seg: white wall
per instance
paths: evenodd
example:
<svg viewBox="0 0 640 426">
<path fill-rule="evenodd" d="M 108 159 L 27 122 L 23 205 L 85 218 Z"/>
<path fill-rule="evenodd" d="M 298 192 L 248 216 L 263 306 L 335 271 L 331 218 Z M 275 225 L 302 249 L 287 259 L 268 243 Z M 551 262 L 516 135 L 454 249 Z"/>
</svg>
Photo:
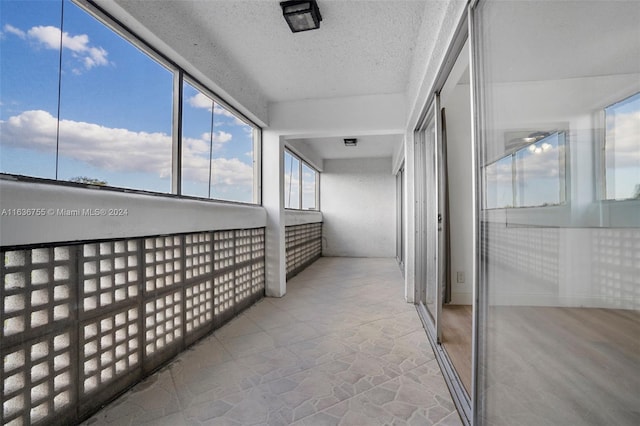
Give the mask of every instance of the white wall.
<svg viewBox="0 0 640 426">
<path fill-rule="evenodd" d="M 284 199 L 282 190 L 284 182 L 284 139 L 274 132 L 264 131 L 263 136 L 262 158 L 263 162 L 263 205 L 267 212 L 266 245 L 265 259 L 266 263 L 266 296 L 281 297 L 286 293 L 286 275 Z"/>
<path fill-rule="evenodd" d="M 0 180 L 0 209 L 44 209 L 44 215 L 34 216 L 0 215 L 0 245 L 5 246 L 42 243 L 133 237 L 226 229 L 241 229 L 266 226 L 266 213 L 262 207 L 206 201 L 179 199 L 174 197 L 134 194 L 105 190 L 71 187 L 60 185 Z M 83 215 L 83 210 L 104 209 L 105 213 L 99 212 L 96 216 Z M 111 209 L 117 210 L 111 213 L 123 215 L 109 215 Z"/>
<path fill-rule="evenodd" d="M 392 173 L 391 158 L 379 159 L 325 160 L 322 178 L 321 203 L 324 222 L 323 229 L 324 247 L 323 245 L 323 256 L 370 257 L 395 257 L 395 178 Z"/>
<path fill-rule="evenodd" d="M 323 222 L 323 216 L 320 211 L 312 211 L 290 210 L 285 210 L 285 218 L 284 222 L 285 226 L 292 226 L 312 223 Z"/>
<path fill-rule="evenodd" d="M 271 130 L 287 136 L 294 136 L 325 137 L 350 135 L 352 136 L 378 134 L 394 134 L 403 133 L 406 117 L 406 101 L 403 93 L 308 100 L 273 103 L 269 105 L 269 126 Z"/>
</svg>

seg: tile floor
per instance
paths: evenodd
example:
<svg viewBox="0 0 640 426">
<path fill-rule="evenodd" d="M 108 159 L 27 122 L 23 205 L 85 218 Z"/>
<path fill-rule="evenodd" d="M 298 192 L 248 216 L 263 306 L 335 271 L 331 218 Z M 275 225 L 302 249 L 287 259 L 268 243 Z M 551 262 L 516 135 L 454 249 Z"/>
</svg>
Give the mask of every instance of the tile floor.
<svg viewBox="0 0 640 426">
<path fill-rule="evenodd" d="M 288 294 L 282 298 L 265 298 L 213 334 L 180 355 L 169 365 L 139 384 L 83 424 L 89 425 L 289 425 L 461 425 L 460 421 L 414 306 L 404 302 L 402 277 L 394 259 L 322 258 L 288 282 Z"/>
</svg>

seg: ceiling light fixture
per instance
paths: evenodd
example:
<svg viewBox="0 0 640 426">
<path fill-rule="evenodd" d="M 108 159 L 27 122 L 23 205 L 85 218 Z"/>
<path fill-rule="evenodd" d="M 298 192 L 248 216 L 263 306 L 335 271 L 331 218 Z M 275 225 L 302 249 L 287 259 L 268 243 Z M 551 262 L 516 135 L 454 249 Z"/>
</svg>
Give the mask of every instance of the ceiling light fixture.
<svg viewBox="0 0 640 426">
<path fill-rule="evenodd" d="M 357 146 L 357 139 L 355 138 L 345 138 L 344 141 L 344 145 L 348 147 L 353 146 Z"/>
<path fill-rule="evenodd" d="M 279 3 L 282 8 L 283 15 L 293 33 L 317 29 L 320 27 L 320 22 L 322 19 L 316 0 L 292 0 Z"/>
</svg>

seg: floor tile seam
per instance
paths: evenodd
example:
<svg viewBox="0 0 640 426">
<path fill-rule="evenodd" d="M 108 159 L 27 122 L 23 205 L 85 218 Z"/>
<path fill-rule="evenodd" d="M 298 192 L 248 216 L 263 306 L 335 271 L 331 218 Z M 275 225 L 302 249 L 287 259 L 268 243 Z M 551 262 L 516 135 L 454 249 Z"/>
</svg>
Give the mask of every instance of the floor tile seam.
<svg viewBox="0 0 640 426">
<path fill-rule="evenodd" d="M 263 331 L 267 332 L 267 331 L 279 328 L 285 327 L 291 325 L 292 322 L 296 322 L 296 323 L 313 321 L 313 319 L 304 319 L 302 320 L 297 318 L 291 314 L 287 314 L 291 316 L 292 316 L 292 321 L 288 322 L 288 323 L 272 327 L 271 326 L 267 327 L 259 323 L 256 323 L 259 328 Z"/>
<path fill-rule="evenodd" d="M 364 355 L 372 358 L 382 363 L 386 367 L 396 368 L 400 369 L 400 365 L 394 362 L 388 360 L 384 358 L 385 355 L 381 356 L 366 352 L 356 349 L 356 353 Z M 394 377 L 399 377 L 404 375 L 418 368 L 423 366 L 432 360 L 430 359 L 416 366 L 405 369 L 396 376 Z M 344 362 L 341 360 L 351 355 L 344 355 L 337 358 L 336 357 L 336 361 Z M 351 349 L 355 349 L 354 348 L 350 346 Z"/>
<path fill-rule="evenodd" d="M 188 424 L 184 408 L 181 399 L 178 394 L 178 388 L 174 374 L 174 369 L 170 368 L 172 364 L 171 362 L 167 367 L 167 369 L 171 378 L 172 388 L 173 386 L 173 392 L 179 409 L 178 411 L 185 425 Z"/>
<path fill-rule="evenodd" d="M 288 350 L 295 355 L 296 355 L 296 357 L 302 359 L 296 353 L 289 349 L 291 346 L 303 343 L 324 337 L 326 337 L 330 335 L 330 333 L 325 333 L 327 334 L 323 334 L 316 336 L 312 337 L 303 339 L 304 340 L 299 340 L 292 343 L 288 343 L 280 345 L 276 345 L 273 349 L 283 348 Z M 347 344 L 339 339 L 343 344 L 347 345 Z"/>
<path fill-rule="evenodd" d="M 392 301 L 392 303 L 396 304 L 399 306 L 407 306 L 411 307 L 415 305 L 411 302 L 407 302 L 404 298 L 398 298 L 397 301 Z M 385 303 L 389 303 L 389 300 L 382 300 L 382 301 L 375 303 L 374 303 L 370 306 L 374 306 Z M 398 291 L 402 291 L 402 289 L 398 289 Z"/>
<path fill-rule="evenodd" d="M 221 363 L 231 361 L 235 361 L 245 356 L 249 356 L 258 354 L 260 352 L 250 352 L 246 354 L 239 357 L 238 356 L 233 354 L 229 349 L 228 350 L 224 341 L 220 341 L 220 345 L 222 346 L 223 350 L 229 354 L 230 358 L 229 360 L 221 362 Z M 268 350 L 275 349 L 275 345 L 274 348 L 268 348 L 265 350 Z M 240 337 L 245 337 L 249 335 L 245 335 L 243 336 L 238 336 L 235 338 Z M 263 332 L 261 331 L 262 332 L 251 333 L 253 334 L 257 334 Z"/>
<path fill-rule="evenodd" d="M 213 331 L 212 336 L 219 338 L 221 333 L 227 328 L 231 326 L 236 322 L 242 319 L 247 320 L 257 326 L 259 325 L 255 320 L 248 315 L 248 309 L 230 319 L 229 321 L 224 324 L 219 328 Z M 241 334 L 234 336 L 229 336 L 229 338 L 238 337 L 246 334 Z M 248 334 L 253 334 L 251 333 L 245 333 Z"/>
<path fill-rule="evenodd" d="M 401 338 L 413 333 L 414 333 L 421 330 L 421 327 L 420 329 L 416 329 L 399 335 L 393 338 Z M 428 343 L 430 344 L 426 335 L 425 333 L 424 338 L 424 340 Z"/>
<path fill-rule="evenodd" d="M 286 313 L 287 311 L 278 306 L 274 303 L 273 303 L 271 299 L 278 300 L 282 300 L 287 294 L 283 295 L 285 296 L 279 297 L 272 297 L 266 296 L 262 299 L 260 299 L 265 301 L 265 303 L 269 303 L 270 307 L 271 308 L 281 312 L 285 312 Z M 250 308 L 243 312 L 243 313 L 247 314 L 249 313 L 251 308 Z"/>
<path fill-rule="evenodd" d="M 260 383 L 250 386 L 250 388 L 256 387 L 265 384 L 278 380 L 280 380 L 324 365 L 336 361 L 334 358 L 311 365 L 305 366 L 304 362 L 304 358 L 300 356 L 295 352 L 290 349 L 290 346 L 302 343 L 305 341 L 298 341 L 286 346 L 278 346 L 273 349 L 286 349 L 300 361 L 301 369 L 293 372 L 260 382 Z M 233 357 L 230 361 L 241 363 L 242 358 L 247 358 L 258 355 L 260 353 L 251 353 L 237 358 Z M 318 336 L 314 338 L 305 340 L 306 341 L 317 339 L 324 336 Z M 347 346 L 345 342 L 340 342 Z M 245 364 L 241 364 L 242 366 L 246 366 Z M 354 348 L 348 347 L 352 350 Z"/>
<path fill-rule="evenodd" d="M 370 320 L 363 323 L 358 326 L 361 326 L 369 324 L 382 320 L 392 318 L 396 315 L 392 314 L 391 316 L 387 317 L 379 318 Z"/>
<path fill-rule="evenodd" d="M 363 391 L 357 392 L 353 395 L 341 401 L 339 401 L 329 406 L 324 408 L 321 410 L 301 418 L 295 421 L 294 423 L 297 424 L 305 419 L 320 413 L 325 412 L 330 409 L 341 403 L 345 403 L 365 393 L 381 386 L 395 379 L 400 376 L 395 377 L 380 383 L 370 388 Z M 336 416 L 331 416 L 334 417 Z"/>
<path fill-rule="evenodd" d="M 237 395 L 245 394 L 245 393 L 253 390 L 260 385 L 254 385 L 234 392 L 226 393 L 215 398 L 210 400 L 194 402 L 196 406 L 197 405 L 219 401 L 225 402 L 226 403 L 225 399 L 231 398 Z M 181 412 L 186 425 L 194 424 L 187 421 L 190 419 L 194 419 L 200 424 L 207 422 L 214 418 L 223 417 L 226 413 L 226 412 L 220 416 L 216 416 L 206 419 L 202 420 L 198 419 L 194 416 L 188 416 L 187 412 L 191 407 L 183 408 L 182 407 Z M 231 407 L 227 412 L 232 409 Z M 244 400 L 244 398 L 241 399 Z"/>
<path fill-rule="evenodd" d="M 255 383 L 249 380 L 249 385 L 240 391 L 232 392 L 219 399 L 247 392 L 257 388 L 261 391 L 260 387 L 279 380 L 286 379 L 292 376 L 303 373 L 339 360 L 330 359 L 313 365 L 304 366 L 299 370 L 288 373 L 266 380 L 262 380 L 258 383 Z M 423 363 L 404 372 L 369 389 L 355 393 L 353 396 L 347 399 L 354 397 L 402 376 L 411 371 L 424 365 Z M 178 392 L 175 383 L 175 379 L 172 373 L 172 383 L 174 388 L 174 392 L 177 398 Z M 365 354 L 383 362 L 383 363 L 390 364 L 388 361 L 369 354 Z M 183 413 L 185 409 L 182 405 L 178 397 L 178 402 L 180 409 Z M 416 381 L 407 376 L 409 380 Z M 300 359 L 298 355 L 294 353 L 294 355 Z M 239 359 L 235 359 L 232 361 L 239 361 Z M 333 373 L 328 373 L 326 374 L 333 375 Z"/>
<path fill-rule="evenodd" d="M 357 353 L 372 357 L 382 362 L 387 365 L 398 366 L 399 368 L 399 364 L 389 361 L 384 358 L 385 355 L 381 356 L 377 355 L 364 351 L 359 348 L 359 344 L 350 343 L 339 338 L 335 338 L 343 344 Z M 435 355 L 432 350 L 426 354 L 431 355 L 431 359 L 428 360 L 420 364 L 403 371 L 402 375 L 403 375 L 411 371 L 424 365 L 435 358 Z M 342 358 L 350 356 L 348 355 L 343 355 L 335 359 L 339 361 Z M 426 351 L 420 351 L 423 353 Z M 407 334 L 414 333 L 411 332 Z M 404 335 L 400 337 L 407 336 Z"/>
<path fill-rule="evenodd" d="M 289 350 L 299 361 L 301 361 L 302 365 L 300 370 L 289 373 L 263 381 L 257 384 L 253 384 L 244 391 L 246 391 L 252 388 L 260 386 L 298 374 L 326 365 L 333 362 L 339 361 L 343 358 L 351 355 L 346 354 L 334 359 L 330 359 L 312 365 L 304 366 L 304 359 L 292 350 L 290 350 L 289 345 L 278 347 Z M 356 352 L 373 358 L 387 365 L 396 365 L 376 355 L 363 352 L 345 342 L 338 339 L 346 346 Z M 429 361 L 423 363 L 409 369 L 389 380 L 402 376 L 411 371 L 424 365 Z M 233 358 L 233 361 L 237 362 L 241 362 L 242 359 L 257 355 L 255 352 L 238 358 Z M 303 342 L 299 341 L 292 344 L 293 345 Z M 376 387 L 388 381 L 386 381 L 375 386 Z"/>
</svg>

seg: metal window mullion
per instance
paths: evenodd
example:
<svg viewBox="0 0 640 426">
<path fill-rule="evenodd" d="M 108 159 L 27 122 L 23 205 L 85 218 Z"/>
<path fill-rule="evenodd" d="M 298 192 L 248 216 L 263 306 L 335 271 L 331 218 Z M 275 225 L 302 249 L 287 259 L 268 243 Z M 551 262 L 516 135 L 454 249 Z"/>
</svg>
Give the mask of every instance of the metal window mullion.
<svg viewBox="0 0 640 426">
<path fill-rule="evenodd" d="M 262 199 L 262 133 L 261 129 L 257 127 L 253 127 L 253 202 L 256 204 L 261 205 L 263 200 Z"/>
<path fill-rule="evenodd" d="M 482 344 L 479 327 L 486 325 L 486 304 L 488 303 L 485 282 L 482 276 L 483 268 L 481 260 L 483 235 L 487 230 L 482 227 L 480 221 L 483 196 L 482 192 L 485 187 L 481 170 L 482 151 L 480 126 L 482 121 L 481 92 L 479 66 L 479 45 L 476 35 L 476 15 L 478 4 L 478 0 L 474 0 L 467 6 L 467 28 L 469 40 L 469 73 L 471 102 L 470 102 L 472 126 L 471 130 L 472 180 L 472 246 L 474 252 L 472 256 L 472 335 L 470 409 L 468 420 L 473 425 L 481 425 L 485 410 L 484 399 L 480 396 L 486 388 L 484 374 L 480 374 L 480 365 L 486 358 L 484 354 L 484 344 Z"/>
<path fill-rule="evenodd" d="M 182 195 L 182 120 L 183 98 L 183 79 L 184 77 L 182 69 L 179 69 L 173 72 L 173 100 L 172 123 L 172 164 L 171 177 L 172 185 L 171 192 L 176 195 Z"/>
<path fill-rule="evenodd" d="M 320 172 L 316 171 L 316 195 L 315 193 L 316 201 L 316 206 L 315 210 L 319 211 L 321 210 L 320 201 L 320 192 L 321 188 L 320 177 L 321 176 Z"/>
<path fill-rule="evenodd" d="M 302 170 L 303 162 L 299 157 L 298 177 L 299 179 L 299 185 L 298 192 L 299 190 L 299 195 L 298 199 L 299 199 L 298 205 L 298 209 L 302 210 L 303 199 L 302 201 L 303 193 L 303 184 L 304 186 Z"/>
</svg>

